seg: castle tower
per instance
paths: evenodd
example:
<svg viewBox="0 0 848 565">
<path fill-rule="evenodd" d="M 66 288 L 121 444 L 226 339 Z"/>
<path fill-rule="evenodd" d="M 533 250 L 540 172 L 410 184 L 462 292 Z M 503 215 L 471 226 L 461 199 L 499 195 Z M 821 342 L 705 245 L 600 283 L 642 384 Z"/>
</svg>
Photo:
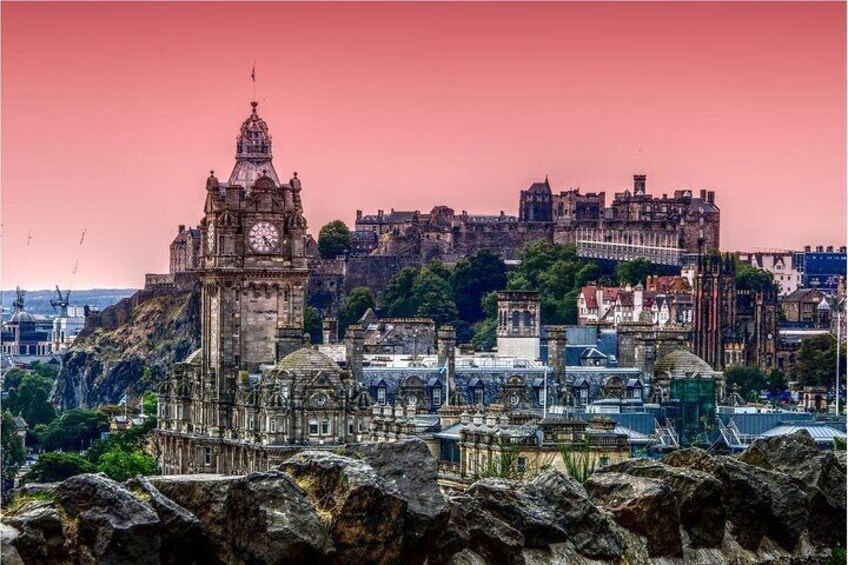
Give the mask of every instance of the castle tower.
<svg viewBox="0 0 848 565">
<path fill-rule="evenodd" d="M 551 188 L 547 176 L 543 183 L 538 182 L 534 183 L 526 190 L 521 191 L 520 196 L 519 216 L 520 220 L 528 222 L 551 222 L 553 218 L 553 201 Z"/>
<path fill-rule="evenodd" d="M 710 253 L 700 257 L 694 281 L 694 319 L 692 340 L 694 353 L 716 370 L 722 370 L 724 366 L 724 355 L 725 345 L 733 339 L 736 316 L 735 258 L 729 254 L 723 256 L 718 253 Z"/>
<path fill-rule="evenodd" d="M 541 305 L 540 293 L 536 291 L 500 291 L 498 295 L 498 318 L 497 339 L 498 355 L 504 357 L 516 357 L 531 360 L 537 360 L 540 356 L 541 323 L 540 316 Z"/>
<path fill-rule="evenodd" d="M 236 149 L 236 162 L 227 184 L 221 184 L 212 172 L 206 182 L 205 216 L 201 222 L 203 244 L 201 341 L 202 345 L 202 369 L 211 381 L 218 403 L 217 425 L 219 433 L 231 426 L 231 409 L 239 373 L 256 374 L 261 365 L 273 363 L 282 356 L 300 346 L 302 334 L 304 300 L 309 271 L 305 255 L 306 225 L 300 200 L 300 181 L 295 177 L 287 184 L 280 183 L 271 163 L 271 142 L 267 126 L 257 113 L 257 103 L 253 101 L 251 114 L 241 126 Z"/>
<path fill-rule="evenodd" d="M 440 370 L 446 367 L 446 378 L 450 381 L 451 390 L 455 390 L 455 385 L 454 381 L 455 373 L 455 359 L 456 331 L 453 326 L 442 326 L 437 333 L 437 364 Z"/>
</svg>

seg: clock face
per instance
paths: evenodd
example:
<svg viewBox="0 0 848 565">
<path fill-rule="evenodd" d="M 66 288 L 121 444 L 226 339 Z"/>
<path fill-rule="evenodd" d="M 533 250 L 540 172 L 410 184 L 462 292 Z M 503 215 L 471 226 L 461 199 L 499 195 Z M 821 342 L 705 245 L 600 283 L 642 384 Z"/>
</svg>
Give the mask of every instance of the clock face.
<svg viewBox="0 0 848 565">
<path fill-rule="evenodd" d="M 509 404 L 513 406 L 517 406 L 519 404 L 519 400 L 520 400 L 517 394 L 512 394 L 509 398 Z"/>
<path fill-rule="evenodd" d="M 269 252 L 276 248 L 279 241 L 279 233 L 276 227 L 272 224 L 264 220 L 253 225 L 249 232 L 248 240 L 253 251 L 265 253 Z"/>
<path fill-rule="evenodd" d="M 318 393 L 314 398 L 315 405 L 322 406 L 325 404 L 327 400 L 327 396 L 323 393 Z"/>
</svg>

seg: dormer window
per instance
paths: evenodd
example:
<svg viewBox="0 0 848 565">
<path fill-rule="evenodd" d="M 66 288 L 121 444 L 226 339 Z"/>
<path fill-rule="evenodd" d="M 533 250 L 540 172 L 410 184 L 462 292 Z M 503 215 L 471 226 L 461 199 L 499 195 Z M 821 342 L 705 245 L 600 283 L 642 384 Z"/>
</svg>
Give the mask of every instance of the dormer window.
<svg viewBox="0 0 848 565">
<path fill-rule="evenodd" d="M 377 390 L 377 400 L 378 404 L 383 405 L 387 404 L 386 403 L 386 391 L 385 387 L 379 387 Z"/>
<path fill-rule="evenodd" d="M 441 406 L 442 402 L 442 390 L 439 388 L 434 388 L 432 391 L 432 402 L 434 406 Z"/>
<path fill-rule="evenodd" d="M 479 404 L 482 405 L 484 401 L 484 388 L 481 384 L 481 386 L 477 386 L 474 390 L 474 394 L 475 404 Z"/>
</svg>

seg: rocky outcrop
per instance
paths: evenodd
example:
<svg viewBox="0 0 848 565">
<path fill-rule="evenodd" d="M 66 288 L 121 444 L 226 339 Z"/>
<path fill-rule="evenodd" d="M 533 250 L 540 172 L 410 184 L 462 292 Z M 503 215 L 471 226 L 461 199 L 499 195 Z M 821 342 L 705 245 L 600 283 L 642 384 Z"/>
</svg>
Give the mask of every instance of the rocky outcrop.
<svg viewBox="0 0 848 565">
<path fill-rule="evenodd" d="M 194 475 L 138 478 L 119 484 L 102 475 L 79 475 L 56 485 L 33 485 L 16 493 L 4 514 L 0 537 L 4 547 L 3 562 L 29 564 L 123 563 L 231 565 L 294 563 L 324 564 L 373 563 L 523 564 L 574 563 L 800 564 L 823 563 L 844 531 L 812 532 L 814 528 L 836 528 L 841 488 L 836 480 L 845 467 L 832 453 L 807 451 L 804 458 L 795 457 L 794 446 L 803 451 L 810 442 L 800 438 L 755 444 L 745 457 L 715 457 L 699 450 L 682 450 L 667 456 L 663 462 L 631 460 L 601 470 L 582 485 L 555 470 L 547 468 L 526 482 L 484 478 L 459 494 L 443 494 L 436 485 L 436 465 L 422 440 L 353 446 L 337 451 L 304 451 L 292 457 L 277 470 L 241 476 Z M 805 506 L 827 502 L 831 516 L 823 522 Z"/>
<path fill-rule="evenodd" d="M 164 289 L 140 291 L 88 319 L 84 330 L 64 356 L 62 366 L 52 393 L 52 402 L 61 409 L 71 409 L 118 402 L 128 389 L 138 392 L 155 388 L 157 381 L 169 371 L 174 363 L 182 360 L 200 345 L 200 286 L 196 284 L 189 290 Z"/>
</svg>

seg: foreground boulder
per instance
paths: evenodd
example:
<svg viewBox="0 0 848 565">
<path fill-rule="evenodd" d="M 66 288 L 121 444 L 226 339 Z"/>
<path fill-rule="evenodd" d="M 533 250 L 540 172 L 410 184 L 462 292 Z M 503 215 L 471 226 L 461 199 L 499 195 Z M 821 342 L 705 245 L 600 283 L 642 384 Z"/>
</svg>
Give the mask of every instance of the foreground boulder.
<svg viewBox="0 0 848 565">
<path fill-rule="evenodd" d="M 822 451 L 806 429 L 790 435 L 755 440 L 746 452 L 740 455 L 739 460 L 764 469 L 783 473 L 797 480 L 799 486 L 807 496 L 806 505 L 809 509 L 809 521 L 807 527 L 813 540 L 833 545 L 844 541 L 844 533 L 846 529 L 846 469 L 844 460 L 832 451 Z"/>
<path fill-rule="evenodd" d="M 151 477 L 150 482 L 160 493 L 196 517 L 202 525 L 208 546 L 201 545 L 199 562 L 248 563 L 321 562 L 332 550 L 327 525 L 308 501 L 305 494 L 290 477 L 280 472 L 267 472 L 235 477 L 209 476 L 199 475 Z M 188 527 L 183 517 L 174 517 L 181 527 Z"/>
<path fill-rule="evenodd" d="M 609 472 L 592 475 L 584 485 L 593 500 L 612 513 L 618 523 L 647 539 L 648 552 L 652 556 L 666 556 L 679 557 L 683 555 L 680 533 L 680 522 L 677 502 L 671 489 L 662 481 L 619 473 Z"/>
<path fill-rule="evenodd" d="M 844 457 L 812 450 L 808 437 L 756 443 L 745 457 L 716 457 L 697 449 L 678 450 L 661 461 L 630 460 L 599 470 L 583 485 L 550 467 L 524 482 L 490 478 L 478 481 L 465 490 L 444 495 L 438 487 L 435 463 L 421 440 L 353 446 L 336 451 L 304 451 L 284 462 L 278 470 L 241 476 L 194 475 L 138 478 L 119 484 L 102 475 L 81 475 L 53 485 L 31 485 L 18 491 L 4 511 L 0 535 L 4 564 L 72 565 L 102 563 L 213 565 L 310 564 L 530 564 L 683 563 L 698 565 L 811 564 L 829 562 L 833 548 L 842 543 L 844 516 Z M 814 516 L 811 508 L 818 508 L 824 516 Z"/>
<path fill-rule="evenodd" d="M 632 459 L 602 468 L 594 477 L 599 477 L 604 473 L 613 472 L 659 480 L 669 487 L 674 495 L 681 524 L 689 537 L 692 547 L 720 547 L 724 538 L 726 517 L 726 512 L 722 501 L 723 487 L 720 481 L 708 473 L 682 467 L 674 467 L 650 459 Z"/>
<path fill-rule="evenodd" d="M 722 502 L 725 508 L 731 531 L 743 548 L 756 551 L 765 535 L 788 551 L 794 550 L 806 526 L 809 513 L 806 497 L 795 479 L 783 473 L 763 469 L 728 456 L 711 456 L 705 451 L 695 448 L 677 450 L 663 458 L 663 462 L 671 466 L 687 468 L 705 472 L 717 478 L 723 485 Z"/>
</svg>

